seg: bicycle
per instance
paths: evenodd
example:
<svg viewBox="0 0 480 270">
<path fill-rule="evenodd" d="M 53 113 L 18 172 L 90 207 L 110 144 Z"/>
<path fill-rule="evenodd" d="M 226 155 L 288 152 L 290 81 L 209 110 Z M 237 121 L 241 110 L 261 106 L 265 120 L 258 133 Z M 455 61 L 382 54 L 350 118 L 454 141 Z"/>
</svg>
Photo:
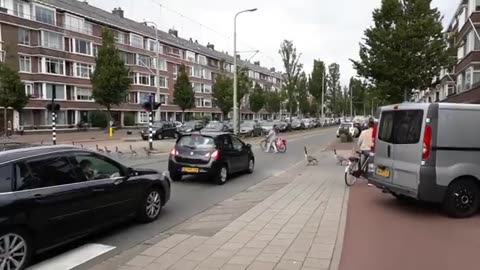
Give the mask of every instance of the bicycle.
<svg viewBox="0 0 480 270">
<path fill-rule="evenodd" d="M 287 149 L 287 143 L 285 139 L 281 138 L 277 138 L 275 142 L 277 149 L 278 152 L 281 153 L 285 153 Z M 260 142 L 260 147 L 264 152 L 269 144 L 267 137 Z M 269 151 L 272 149 L 268 149 Z M 273 148 L 273 147 L 274 146 L 270 147 Z"/>
<path fill-rule="evenodd" d="M 359 151 L 355 151 L 359 156 L 360 157 L 355 157 L 353 156 L 348 158 L 349 162 L 348 165 L 345 170 L 345 184 L 350 187 L 350 186 L 355 185 L 354 184 L 358 178 L 362 177 L 366 179 L 367 179 L 367 175 L 366 177 L 368 163 L 370 159 L 370 155 L 367 156 L 367 157 L 359 167 L 359 164 L 361 159 L 361 155 L 365 154 Z"/>
</svg>

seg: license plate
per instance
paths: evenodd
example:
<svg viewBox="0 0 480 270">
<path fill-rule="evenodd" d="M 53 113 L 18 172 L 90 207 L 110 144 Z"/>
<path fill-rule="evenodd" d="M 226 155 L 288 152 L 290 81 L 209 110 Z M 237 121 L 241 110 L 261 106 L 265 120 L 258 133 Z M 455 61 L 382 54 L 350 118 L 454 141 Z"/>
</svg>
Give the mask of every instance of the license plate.
<svg viewBox="0 0 480 270">
<path fill-rule="evenodd" d="M 199 169 L 198 168 L 184 167 L 182 168 L 183 172 L 192 173 L 198 173 L 199 171 Z"/>
<path fill-rule="evenodd" d="M 376 174 L 383 177 L 388 178 L 390 177 L 390 171 L 387 169 L 383 169 L 377 168 L 376 170 Z"/>
</svg>

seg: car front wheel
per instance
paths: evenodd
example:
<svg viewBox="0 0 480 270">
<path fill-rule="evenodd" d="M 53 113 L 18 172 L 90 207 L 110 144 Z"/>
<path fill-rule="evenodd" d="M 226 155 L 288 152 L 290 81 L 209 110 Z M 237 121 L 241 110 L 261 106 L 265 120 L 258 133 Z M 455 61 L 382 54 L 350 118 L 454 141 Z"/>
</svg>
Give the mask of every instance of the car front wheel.
<svg viewBox="0 0 480 270">
<path fill-rule="evenodd" d="M 161 211 L 162 207 L 162 196 L 161 191 L 157 188 L 152 188 L 147 191 L 142 200 L 142 202 L 138 211 L 138 217 L 141 222 L 148 223 L 153 221 L 157 219 Z"/>
<path fill-rule="evenodd" d="M 10 269 L 21 270 L 25 269 L 29 262 L 32 254 L 33 254 L 32 249 L 33 246 L 31 241 L 29 235 L 21 230 L 11 230 L 0 234 L 0 269 Z"/>
</svg>

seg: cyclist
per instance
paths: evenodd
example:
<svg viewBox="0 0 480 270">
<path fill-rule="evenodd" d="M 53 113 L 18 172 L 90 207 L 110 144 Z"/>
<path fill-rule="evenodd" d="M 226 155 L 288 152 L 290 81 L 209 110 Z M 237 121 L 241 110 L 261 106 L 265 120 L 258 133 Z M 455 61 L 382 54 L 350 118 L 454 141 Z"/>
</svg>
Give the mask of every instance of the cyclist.
<svg viewBox="0 0 480 270">
<path fill-rule="evenodd" d="M 267 136 L 267 148 L 266 146 L 265 152 L 268 153 L 273 146 L 274 152 L 275 153 L 279 152 L 278 151 L 276 144 L 277 136 L 278 132 L 277 127 L 277 125 L 274 125 L 272 129 L 269 132 Z"/>
<path fill-rule="evenodd" d="M 358 146 L 362 154 L 361 159 L 359 164 L 359 168 L 360 170 L 365 161 L 366 162 L 370 154 L 371 148 L 373 145 L 372 132 L 373 134 L 374 121 L 371 117 L 368 122 L 368 129 L 362 131 L 359 137 L 358 142 Z"/>
</svg>

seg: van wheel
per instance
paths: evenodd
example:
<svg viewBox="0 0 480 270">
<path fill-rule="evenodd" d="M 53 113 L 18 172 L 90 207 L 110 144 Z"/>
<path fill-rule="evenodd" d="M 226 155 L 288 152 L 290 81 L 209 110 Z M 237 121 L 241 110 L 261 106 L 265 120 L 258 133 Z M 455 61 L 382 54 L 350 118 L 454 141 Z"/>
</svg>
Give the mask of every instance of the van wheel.
<svg viewBox="0 0 480 270">
<path fill-rule="evenodd" d="M 444 201 L 443 206 L 447 214 L 452 217 L 459 218 L 465 218 L 469 217 L 473 215 L 478 211 L 479 205 L 479 199 L 480 194 L 479 189 L 473 179 L 467 178 L 464 178 L 453 181 L 449 186 L 446 193 Z"/>
<path fill-rule="evenodd" d="M 33 253 L 33 244 L 28 234 L 22 230 L 15 230 L 0 231 L 0 246 L 5 248 L 0 250 L 0 261 L 3 269 L 12 269 L 21 270 L 25 269 L 28 264 Z"/>
</svg>

